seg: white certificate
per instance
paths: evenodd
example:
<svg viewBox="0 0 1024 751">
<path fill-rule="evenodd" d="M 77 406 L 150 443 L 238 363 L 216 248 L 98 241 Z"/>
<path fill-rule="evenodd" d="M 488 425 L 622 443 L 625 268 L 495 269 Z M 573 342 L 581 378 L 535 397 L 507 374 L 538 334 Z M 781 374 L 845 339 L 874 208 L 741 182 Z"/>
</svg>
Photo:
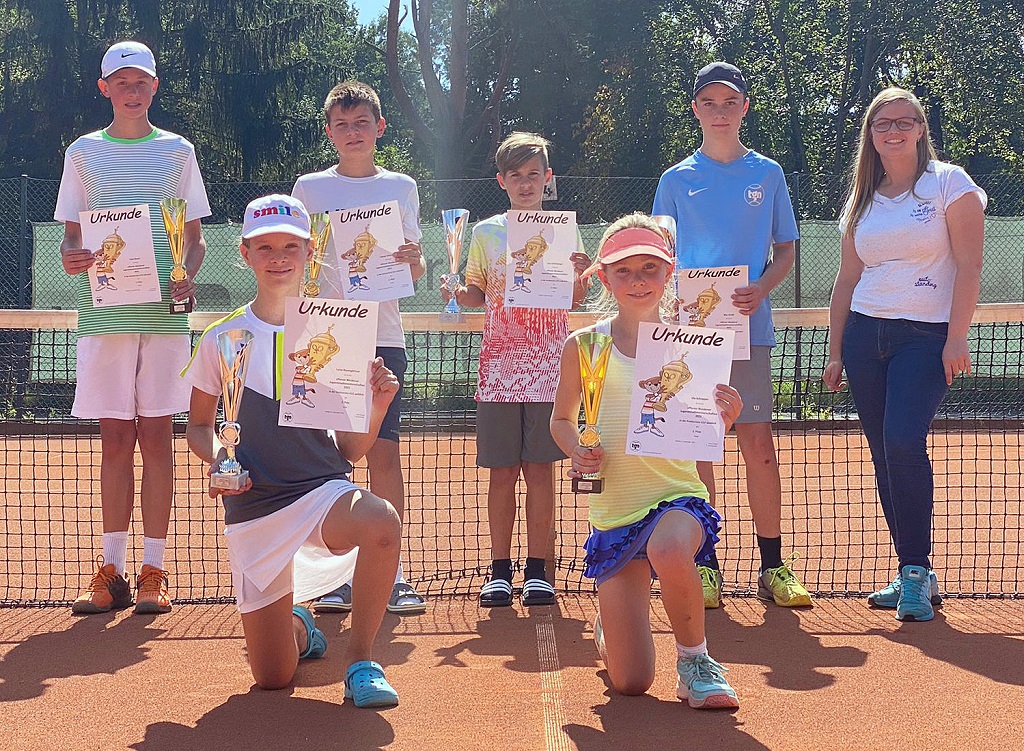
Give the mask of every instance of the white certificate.
<svg viewBox="0 0 1024 751">
<path fill-rule="evenodd" d="M 714 402 L 715 385 L 729 383 L 735 334 L 726 330 L 645 323 L 640 323 L 631 404 L 631 418 L 626 440 L 626 454 L 696 461 L 722 461 L 724 453 L 725 425 Z"/>
<path fill-rule="evenodd" d="M 366 206 L 329 212 L 335 253 L 333 261 L 339 270 L 344 298 L 348 300 L 384 301 L 413 296 L 415 292 L 410 264 L 394 261 L 394 254 L 405 241 L 399 205 L 394 200 Z"/>
<path fill-rule="evenodd" d="M 101 307 L 156 302 L 161 300 L 161 286 L 157 271 L 150 219 L 149 205 L 143 204 L 134 206 L 79 212 L 83 247 L 94 252 L 95 261 L 88 272 L 94 307 Z"/>
<path fill-rule="evenodd" d="M 358 433 L 368 433 L 372 391 L 368 384 L 376 347 L 378 303 L 312 298 L 290 298 L 287 300 L 281 373 L 282 387 L 278 424 L 282 426 L 328 429 Z"/>
<path fill-rule="evenodd" d="M 732 294 L 738 288 L 748 286 L 748 267 L 744 265 L 726 267 L 682 269 L 676 271 L 677 297 L 679 301 L 679 321 L 681 325 L 729 330 L 736 333 L 733 360 L 750 360 L 749 316 L 744 315 L 733 305 Z"/>
<path fill-rule="evenodd" d="M 529 211 L 509 210 L 507 214 L 506 279 L 504 306 L 515 308 L 571 309 L 574 280 L 574 270 L 569 256 L 579 248 L 575 211 Z"/>
</svg>

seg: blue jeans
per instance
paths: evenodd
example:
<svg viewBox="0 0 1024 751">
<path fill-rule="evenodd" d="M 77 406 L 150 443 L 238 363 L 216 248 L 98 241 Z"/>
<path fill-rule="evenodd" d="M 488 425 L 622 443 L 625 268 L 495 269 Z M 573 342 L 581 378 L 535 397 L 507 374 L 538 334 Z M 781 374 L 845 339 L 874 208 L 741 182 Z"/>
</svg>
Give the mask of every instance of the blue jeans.
<svg viewBox="0 0 1024 751">
<path fill-rule="evenodd" d="M 947 323 L 929 323 L 900 319 L 878 319 L 851 311 L 844 333 L 842 357 L 852 395 L 870 448 L 880 500 L 901 568 L 908 565 L 930 567 L 933 476 L 927 449 L 927 435 L 932 421 L 947 390 L 942 358 L 948 327 Z"/>
</svg>

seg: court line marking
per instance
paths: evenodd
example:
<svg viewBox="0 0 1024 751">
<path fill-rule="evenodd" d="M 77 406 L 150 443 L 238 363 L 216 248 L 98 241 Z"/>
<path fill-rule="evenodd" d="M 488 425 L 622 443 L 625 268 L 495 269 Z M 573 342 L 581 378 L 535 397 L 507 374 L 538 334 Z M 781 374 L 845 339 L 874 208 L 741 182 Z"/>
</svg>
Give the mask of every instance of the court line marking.
<svg viewBox="0 0 1024 751">
<path fill-rule="evenodd" d="M 541 693 L 545 730 L 545 743 L 547 751 L 571 751 L 569 740 L 563 729 L 565 724 L 562 700 L 562 682 L 553 622 L 550 613 L 537 617 L 536 632 L 539 662 L 541 673 Z"/>
</svg>

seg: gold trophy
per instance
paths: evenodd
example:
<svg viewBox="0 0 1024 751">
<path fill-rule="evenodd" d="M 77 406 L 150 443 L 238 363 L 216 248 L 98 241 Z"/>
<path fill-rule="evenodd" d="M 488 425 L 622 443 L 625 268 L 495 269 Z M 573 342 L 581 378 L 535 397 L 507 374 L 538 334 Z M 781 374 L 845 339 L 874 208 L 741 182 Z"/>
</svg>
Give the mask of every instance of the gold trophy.
<svg viewBox="0 0 1024 751">
<path fill-rule="evenodd" d="M 452 294 L 444 310 L 439 316 L 439 320 L 449 322 L 460 322 L 465 319 L 456 299 L 455 292 L 461 284 L 461 278 L 458 271 L 465 232 L 468 222 L 469 211 L 465 209 L 442 210 L 442 221 L 444 226 L 446 245 L 449 263 L 449 273 L 442 276 Z"/>
<path fill-rule="evenodd" d="M 173 262 L 170 278 L 172 282 L 182 282 L 188 278 L 187 271 L 183 263 L 184 247 L 184 230 L 186 218 L 186 200 L 179 198 L 166 198 L 160 200 L 159 204 Z M 170 313 L 175 314 L 190 313 L 193 309 L 193 304 L 191 298 L 181 301 L 173 300 L 170 304 Z"/>
<path fill-rule="evenodd" d="M 597 425 L 597 420 L 612 344 L 611 335 L 594 332 L 587 332 L 577 336 L 582 389 L 582 403 L 584 415 L 584 425 L 580 426 L 579 445 L 591 449 L 600 445 L 600 431 Z M 584 473 L 582 477 L 573 479 L 571 484 L 573 493 L 601 493 L 603 489 L 603 479 L 599 473 Z"/>
<path fill-rule="evenodd" d="M 321 270 L 331 232 L 331 227 L 328 214 L 324 212 L 310 214 L 311 236 L 313 247 L 312 257 L 307 264 L 307 280 L 304 285 L 303 289 L 306 297 L 315 298 L 320 294 L 321 289 L 317 280 Z"/>
<path fill-rule="evenodd" d="M 236 449 L 240 441 L 240 426 L 237 421 L 243 392 L 253 335 L 249 330 L 237 329 L 223 332 L 217 335 L 217 347 L 221 373 L 224 420 L 219 426 L 218 435 L 228 454 L 211 475 L 211 487 L 229 490 L 239 490 L 244 487 L 249 477 L 248 471 L 242 468 L 236 457 Z"/>
</svg>

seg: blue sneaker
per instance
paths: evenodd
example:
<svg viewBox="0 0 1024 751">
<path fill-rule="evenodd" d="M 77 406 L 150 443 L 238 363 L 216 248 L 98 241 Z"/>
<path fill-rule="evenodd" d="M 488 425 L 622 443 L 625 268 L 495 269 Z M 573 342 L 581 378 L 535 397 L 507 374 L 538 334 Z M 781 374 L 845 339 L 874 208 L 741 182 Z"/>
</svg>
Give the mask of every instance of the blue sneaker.
<svg viewBox="0 0 1024 751">
<path fill-rule="evenodd" d="M 929 621 L 935 616 L 930 596 L 929 585 L 929 571 L 923 567 L 909 565 L 902 568 L 901 577 L 900 594 L 896 609 L 896 619 L 903 621 Z"/>
<path fill-rule="evenodd" d="M 364 708 L 381 708 L 397 706 L 399 702 L 397 692 L 387 681 L 380 663 L 372 661 L 359 661 L 349 666 L 345 679 L 345 698 L 351 698 L 357 707 Z"/>
<path fill-rule="evenodd" d="M 293 615 L 301 620 L 306 629 L 307 645 L 305 650 L 299 654 L 299 659 L 321 659 L 327 650 L 327 641 L 323 632 L 315 627 L 312 613 L 306 608 L 298 605 L 293 607 Z"/>
<path fill-rule="evenodd" d="M 677 661 L 677 669 L 678 677 L 676 693 L 679 698 L 687 701 L 690 707 L 700 709 L 737 708 L 739 704 L 736 693 L 724 676 L 729 670 L 706 654 L 693 657 L 680 657 Z"/>
<path fill-rule="evenodd" d="M 871 607 L 893 609 L 897 607 L 901 589 L 902 578 L 898 573 L 893 581 L 888 585 L 868 596 L 868 602 Z M 943 602 L 939 590 L 939 586 L 935 572 L 929 570 L 929 589 L 930 601 L 933 606 L 938 606 Z"/>
</svg>

